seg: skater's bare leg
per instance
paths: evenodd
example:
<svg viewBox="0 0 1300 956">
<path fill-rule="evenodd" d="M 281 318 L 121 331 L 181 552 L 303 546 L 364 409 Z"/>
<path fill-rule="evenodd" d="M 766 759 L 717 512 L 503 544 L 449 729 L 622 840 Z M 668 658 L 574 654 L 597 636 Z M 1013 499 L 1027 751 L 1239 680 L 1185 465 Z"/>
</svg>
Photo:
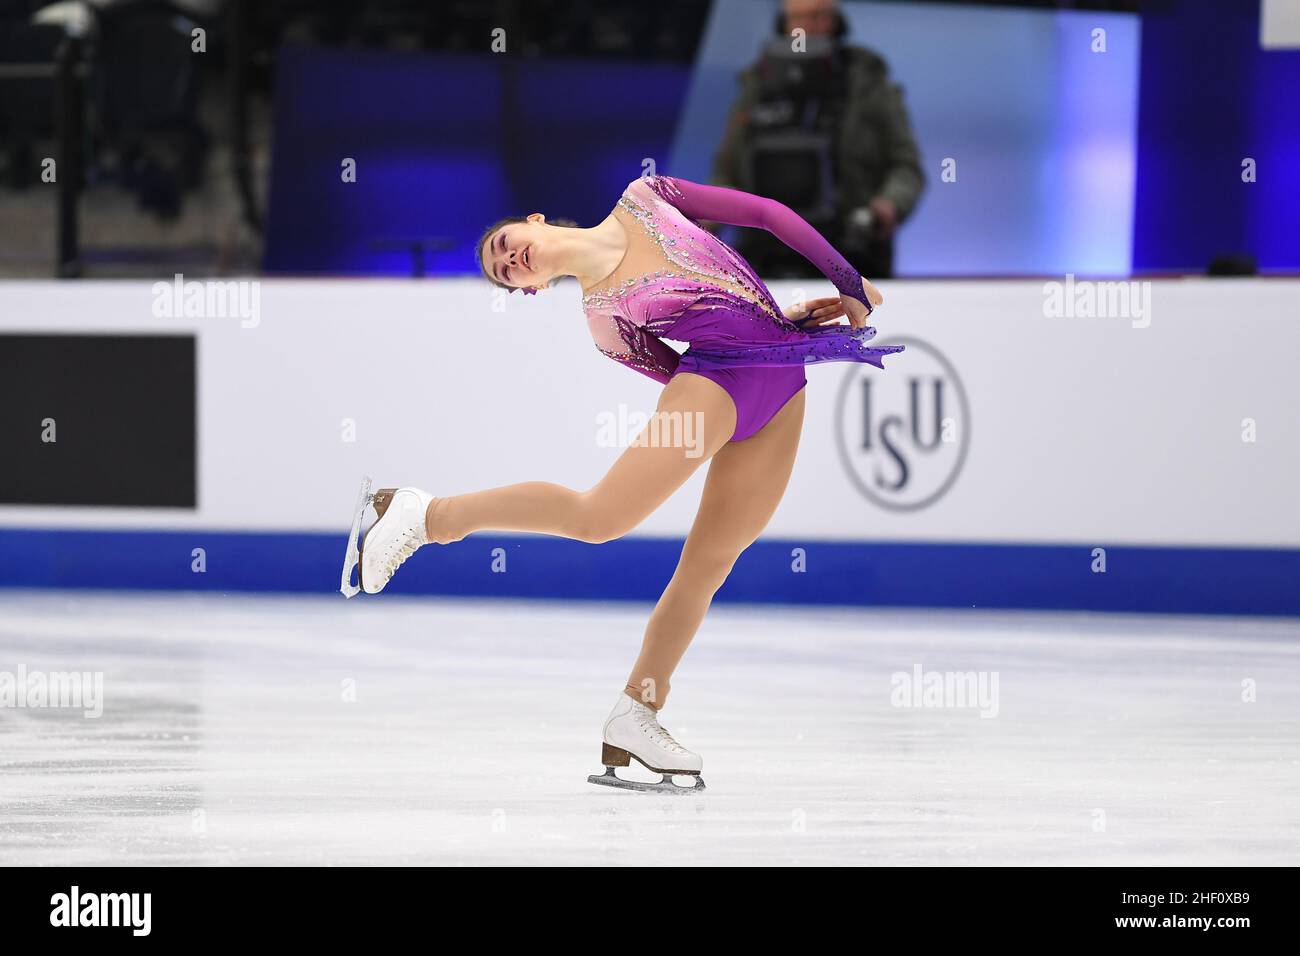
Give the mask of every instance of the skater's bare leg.
<svg viewBox="0 0 1300 956">
<path fill-rule="evenodd" d="M 670 677 L 693 638 L 717 590 L 724 583 L 738 557 L 762 532 L 783 496 L 795 460 L 804 414 L 804 390 L 800 390 L 763 429 L 747 440 L 727 445 L 712 458 L 696 520 L 686 540 L 676 571 L 649 619 L 640 655 L 629 677 L 625 692 L 656 709 L 662 707 L 668 693 Z"/>
<path fill-rule="evenodd" d="M 459 540 L 474 531 L 541 532 L 598 544 L 620 536 L 637 526 L 692 475 L 697 468 L 727 444 L 735 428 L 735 406 L 725 389 L 710 380 L 689 372 L 676 375 L 662 391 L 656 413 L 686 415 L 702 427 L 691 435 L 691 446 L 635 445 L 626 449 L 599 483 L 583 493 L 551 482 L 528 482 L 434 500 L 427 510 L 426 527 L 430 540 L 443 543 Z"/>
</svg>

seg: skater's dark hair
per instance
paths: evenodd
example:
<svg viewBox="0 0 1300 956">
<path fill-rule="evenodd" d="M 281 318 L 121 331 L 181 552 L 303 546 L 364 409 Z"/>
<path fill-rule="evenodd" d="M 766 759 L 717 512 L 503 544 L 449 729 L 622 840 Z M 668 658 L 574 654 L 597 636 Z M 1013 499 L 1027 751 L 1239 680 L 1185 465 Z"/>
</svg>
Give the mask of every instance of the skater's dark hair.
<svg viewBox="0 0 1300 956">
<path fill-rule="evenodd" d="M 506 225 L 527 222 L 527 216 L 513 216 L 500 219 L 487 228 L 475 245 L 475 259 L 482 275 L 494 286 L 508 290 L 517 288 L 500 282 L 489 273 L 485 266 L 482 255 L 483 248 L 488 239 L 497 231 Z M 566 219 L 558 219 L 552 221 L 548 221 L 548 225 L 573 228 L 579 228 L 576 222 Z M 552 280 L 546 287 L 552 287 L 557 280 Z"/>
</svg>

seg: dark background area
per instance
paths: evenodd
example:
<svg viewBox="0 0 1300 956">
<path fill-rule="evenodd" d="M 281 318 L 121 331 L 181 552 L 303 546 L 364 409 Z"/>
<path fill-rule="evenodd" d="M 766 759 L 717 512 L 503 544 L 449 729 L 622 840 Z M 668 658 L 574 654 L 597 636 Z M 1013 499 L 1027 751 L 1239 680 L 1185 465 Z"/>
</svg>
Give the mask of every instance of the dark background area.
<svg viewBox="0 0 1300 956">
<path fill-rule="evenodd" d="M 706 0 L 535 0 L 380 0 L 360 4 L 298 0 L 129 0 L 96 6 L 86 27 L 70 39 L 65 26 L 33 23 L 37 0 L 0 1 L 0 277 L 155 277 L 159 275 L 420 275 L 473 273 L 472 241 L 489 221 L 538 209 L 579 222 L 598 222 L 644 156 L 663 156 L 670 150 L 712 4 Z M 1300 118 L 1300 51 L 1260 51 L 1258 0 L 967 0 L 959 6 L 1131 12 L 1142 16 L 1141 80 L 1132 262 L 1133 274 L 1300 271 L 1300 178 L 1286 173 Z M 323 203 L 325 177 L 337 182 L 337 155 L 356 159 L 362 172 L 354 188 Z M 1236 171 L 1245 155 L 1260 161 L 1260 178 L 1244 194 Z M 58 187 L 40 182 L 42 157 L 59 158 Z M 190 30 L 208 31 L 204 55 L 189 54 Z M 486 52 L 492 29 L 506 30 L 506 52 Z"/>
</svg>

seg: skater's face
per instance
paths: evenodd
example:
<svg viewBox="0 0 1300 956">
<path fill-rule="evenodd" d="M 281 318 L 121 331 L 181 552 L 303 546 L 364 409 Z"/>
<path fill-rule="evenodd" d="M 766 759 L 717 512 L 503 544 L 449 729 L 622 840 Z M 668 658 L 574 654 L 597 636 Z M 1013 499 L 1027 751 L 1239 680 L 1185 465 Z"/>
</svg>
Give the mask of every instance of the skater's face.
<svg viewBox="0 0 1300 956">
<path fill-rule="evenodd" d="M 554 227 L 547 227 L 543 214 L 535 213 L 522 222 L 505 224 L 486 238 L 480 251 L 484 272 L 500 285 L 516 288 L 543 288 L 555 277 L 550 258 L 551 239 L 549 233 Z"/>
</svg>

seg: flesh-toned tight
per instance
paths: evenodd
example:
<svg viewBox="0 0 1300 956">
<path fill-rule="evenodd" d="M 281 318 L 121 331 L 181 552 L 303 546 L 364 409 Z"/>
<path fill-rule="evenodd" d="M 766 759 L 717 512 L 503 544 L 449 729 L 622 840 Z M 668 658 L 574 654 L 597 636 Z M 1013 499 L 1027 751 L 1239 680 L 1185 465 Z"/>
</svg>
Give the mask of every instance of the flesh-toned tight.
<svg viewBox="0 0 1300 956">
<path fill-rule="evenodd" d="M 761 430 L 742 442 L 729 442 L 736 423 L 735 406 L 725 390 L 707 378 L 683 371 L 664 387 L 656 411 L 660 423 L 675 421 L 674 412 L 701 424 L 699 430 L 675 433 L 652 422 L 658 436 L 681 434 L 693 439 L 684 443 L 652 439 L 629 446 L 595 487 L 583 492 L 548 482 L 526 482 L 432 501 L 425 522 L 431 541 L 448 544 L 476 531 L 541 532 L 593 543 L 609 541 L 631 531 L 673 493 L 707 460 L 709 467 L 699 509 L 674 574 L 649 619 L 641 650 L 624 691 L 658 710 L 665 703 L 672 674 L 694 636 L 716 592 L 725 581 L 739 555 L 759 536 L 783 496 L 795 459 L 804 411 L 804 390 L 799 390 Z"/>
</svg>

